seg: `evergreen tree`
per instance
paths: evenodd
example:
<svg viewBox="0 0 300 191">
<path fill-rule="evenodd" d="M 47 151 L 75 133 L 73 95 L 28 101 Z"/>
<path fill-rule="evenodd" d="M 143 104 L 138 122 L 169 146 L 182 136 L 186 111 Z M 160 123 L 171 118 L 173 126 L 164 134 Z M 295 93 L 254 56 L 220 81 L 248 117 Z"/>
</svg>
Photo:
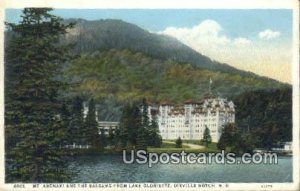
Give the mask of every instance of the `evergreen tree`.
<svg viewBox="0 0 300 191">
<path fill-rule="evenodd" d="M 68 139 L 69 135 L 68 134 L 68 130 L 70 126 L 71 114 L 68 108 L 65 103 L 63 103 L 61 108 L 60 115 L 62 123 L 62 125 L 65 130 L 64 140 L 61 146 L 63 146 L 67 144 L 68 144 Z"/>
<path fill-rule="evenodd" d="M 148 144 L 148 146 L 159 147 L 161 146 L 162 142 L 162 138 L 160 134 L 159 133 L 159 129 L 158 124 L 155 117 L 153 117 L 151 121 L 151 124 L 149 128 L 149 139 L 150 137 Z"/>
<path fill-rule="evenodd" d="M 182 141 L 180 137 L 178 137 L 178 138 L 175 143 L 176 143 L 176 148 L 182 148 Z"/>
<path fill-rule="evenodd" d="M 137 144 L 137 140 L 138 130 L 141 126 L 141 119 L 140 108 L 136 105 L 138 104 L 132 103 L 134 104 L 129 104 L 124 107 L 122 112 L 122 116 L 120 122 L 120 137 L 123 147 L 128 146 L 134 146 Z"/>
<path fill-rule="evenodd" d="M 120 142 L 122 148 L 123 146 L 123 148 L 127 145 L 128 139 L 128 129 L 130 114 L 130 105 L 126 105 L 123 109 L 122 111 L 122 115 L 120 121 L 119 133 L 118 138 L 119 138 L 118 142 Z"/>
<path fill-rule="evenodd" d="M 246 152 L 248 153 L 252 153 L 255 147 L 255 143 L 256 141 L 252 134 L 248 133 L 244 133 L 246 134 L 241 135 L 241 137 L 237 144 L 235 144 L 234 152 L 235 151 L 237 153 L 241 154 Z"/>
<path fill-rule="evenodd" d="M 68 136 L 69 144 L 76 144 L 76 145 L 80 144 L 84 144 L 85 142 L 84 122 L 83 107 L 83 100 L 79 97 L 78 96 L 74 98 L 73 103 L 71 109 L 71 115 L 70 126 L 68 132 Z"/>
<path fill-rule="evenodd" d="M 136 142 L 136 147 L 137 149 L 141 149 L 145 150 L 147 148 L 148 142 L 148 132 L 146 128 L 142 126 L 142 127 L 139 128 L 137 132 L 137 136 L 136 140 L 137 144 Z"/>
<path fill-rule="evenodd" d="M 217 145 L 218 149 L 223 150 L 227 149 L 227 148 L 231 150 L 231 151 L 235 151 L 235 147 L 236 149 L 240 143 L 241 139 L 241 135 L 239 131 L 235 125 L 234 123 L 229 123 L 225 125 L 222 131 L 222 134 Z"/>
<path fill-rule="evenodd" d="M 62 105 L 60 115 L 63 122 L 64 120 L 65 125 L 68 126 L 68 124 L 70 121 L 70 117 L 71 115 L 69 110 L 66 104 L 64 102 Z"/>
<path fill-rule="evenodd" d="M 97 140 L 99 137 L 98 123 L 96 120 L 96 110 L 95 103 L 93 99 L 91 99 L 89 103 L 87 116 L 86 116 L 84 124 L 85 138 L 85 144 L 90 145 L 91 145 L 94 147 L 100 146 L 97 144 L 98 140 Z"/>
<path fill-rule="evenodd" d="M 130 145 L 136 145 L 137 141 L 138 130 L 141 126 L 141 114 L 140 109 L 137 104 L 134 103 L 131 108 L 130 123 L 129 121 L 128 128 L 128 140 Z"/>
<path fill-rule="evenodd" d="M 141 123 L 142 123 L 141 125 L 145 128 L 147 129 L 150 125 L 148 111 L 148 104 L 146 98 L 143 98 L 142 105 L 142 116 L 141 116 L 142 118 Z"/>
<path fill-rule="evenodd" d="M 97 148 L 105 149 L 103 148 L 107 146 L 107 138 L 105 134 L 105 132 L 102 128 L 100 131 L 100 137 L 98 136 L 95 140 L 96 144 L 100 146 Z"/>
<path fill-rule="evenodd" d="M 68 47 L 62 46 L 59 42 L 60 36 L 66 34 L 68 28 L 72 27 L 73 24 L 68 25 L 62 24 L 60 18 L 50 14 L 51 9 L 45 8 L 27 8 L 23 10 L 22 21 L 18 24 L 6 23 L 13 34 L 6 51 L 6 65 L 10 71 L 10 81 L 9 88 L 6 92 L 5 124 L 6 132 L 12 132 L 7 138 L 13 138 L 13 142 L 6 140 L 10 145 L 6 147 L 6 181 L 11 182 L 61 182 L 69 180 L 69 174 L 67 170 L 65 160 L 62 158 L 64 154 L 59 147 L 63 141 L 65 130 L 61 119 L 59 115 L 61 107 L 61 103 L 58 99 L 58 91 L 64 85 L 55 78 L 59 73 L 61 65 L 69 59 L 68 52 Z"/>
<path fill-rule="evenodd" d="M 148 111 L 148 104 L 146 99 L 145 98 L 142 100 L 141 113 L 141 124 L 137 131 L 137 138 L 136 140 L 137 144 L 137 148 L 142 149 L 146 149 L 146 148 L 149 144 L 151 141 L 150 132 L 150 128 L 149 130 L 150 125 Z"/>
<path fill-rule="evenodd" d="M 278 138 L 281 136 L 279 132 L 279 127 L 277 123 L 273 121 L 267 121 L 258 128 L 252 131 L 253 135 L 254 136 L 258 137 L 258 140 L 256 142 L 257 146 L 258 146 L 269 149 L 269 150 L 277 144 L 281 139 Z"/>
<path fill-rule="evenodd" d="M 203 142 L 204 142 L 206 147 L 208 147 L 208 144 L 212 143 L 211 142 L 210 129 L 209 131 L 208 127 L 206 127 L 203 135 Z"/>
<path fill-rule="evenodd" d="M 122 151 L 123 148 L 120 134 L 120 128 L 118 128 L 115 130 L 113 142 L 115 146 L 115 150 L 118 151 Z"/>
<path fill-rule="evenodd" d="M 114 140 L 115 138 L 115 134 L 112 128 L 110 128 L 108 134 L 109 132 L 108 137 L 109 146 L 110 145 L 114 145 L 115 144 Z"/>
<path fill-rule="evenodd" d="M 120 122 L 120 126 L 117 133 L 116 132 L 116 137 L 118 137 L 118 142 L 117 140 L 118 147 L 132 147 L 136 146 L 137 149 L 145 149 L 148 147 L 146 146 L 160 147 L 162 143 L 162 139 L 159 133 L 158 125 L 155 118 L 152 119 L 151 123 L 149 122 L 148 109 L 148 104 L 144 98 L 143 103 L 140 107 L 136 103 L 126 105 L 123 109 L 121 118 Z"/>
</svg>

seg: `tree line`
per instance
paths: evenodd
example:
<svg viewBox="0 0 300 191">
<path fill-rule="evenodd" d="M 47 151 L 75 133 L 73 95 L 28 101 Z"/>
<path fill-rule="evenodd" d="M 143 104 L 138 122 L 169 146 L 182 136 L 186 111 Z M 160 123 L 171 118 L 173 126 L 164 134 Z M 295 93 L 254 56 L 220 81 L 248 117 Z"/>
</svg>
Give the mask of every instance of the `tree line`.
<svg viewBox="0 0 300 191">
<path fill-rule="evenodd" d="M 110 128 L 107 134 L 103 129 L 99 129 L 96 114 L 96 105 L 94 99 L 90 99 L 88 103 L 88 111 L 84 117 L 83 99 L 79 97 L 75 97 L 69 107 L 64 104 L 63 105 L 61 113 L 62 120 L 67 133 L 63 142 L 62 146 L 69 145 L 69 146 L 78 145 L 88 146 L 101 152 L 108 145 L 113 151 L 120 151 L 124 149 L 145 149 L 149 146 L 154 147 L 160 147 L 162 143 L 162 139 L 160 135 L 156 117 L 154 116 L 150 118 L 151 115 L 147 101 L 144 99 L 140 102 L 129 103 L 122 108 L 122 116 L 118 127 L 114 129 Z"/>
<path fill-rule="evenodd" d="M 137 102 L 127 104 L 123 109 L 122 114 L 120 121 L 120 125 L 118 129 L 116 129 L 114 142 L 118 151 L 124 148 L 132 149 L 145 149 L 149 146 L 154 147 L 160 147 L 162 143 L 162 139 L 160 135 L 157 120 L 155 116 L 150 118 L 151 114 L 149 110 L 149 105 L 146 99 L 142 99 L 142 105 Z"/>
<path fill-rule="evenodd" d="M 248 138 L 250 138 L 251 136 L 256 148 L 265 148 L 269 149 L 273 147 L 277 147 L 281 145 L 285 142 L 292 141 L 292 126 L 293 128 L 292 119 L 292 88 L 279 88 L 258 90 L 252 91 L 248 91 L 234 98 L 234 102 L 236 106 L 236 124 L 241 134 L 248 135 Z"/>
</svg>

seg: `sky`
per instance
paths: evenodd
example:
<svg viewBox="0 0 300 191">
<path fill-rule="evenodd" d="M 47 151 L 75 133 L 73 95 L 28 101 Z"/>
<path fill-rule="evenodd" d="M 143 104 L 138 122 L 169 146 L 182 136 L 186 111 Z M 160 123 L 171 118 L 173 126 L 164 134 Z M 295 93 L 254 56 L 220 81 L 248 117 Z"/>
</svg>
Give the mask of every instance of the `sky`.
<svg viewBox="0 0 300 191">
<path fill-rule="evenodd" d="M 292 41 L 292 10 L 284 9 L 241 9 L 237 10 L 227 9 L 147 9 L 56 9 L 52 13 L 63 18 L 80 18 L 88 20 L 109 19 L 118 19 L 135 24 L 149 32 L 163 34 L 172 36 L 200 53 L 209 57 L 214 60 L 231 65 L 239 69 L 249 71 L 284 82 L 291 83 Z M 20 21 L 21 10 L 13 9 L 6 9 L 6 22 L 15 22 Z"/>
</svg>

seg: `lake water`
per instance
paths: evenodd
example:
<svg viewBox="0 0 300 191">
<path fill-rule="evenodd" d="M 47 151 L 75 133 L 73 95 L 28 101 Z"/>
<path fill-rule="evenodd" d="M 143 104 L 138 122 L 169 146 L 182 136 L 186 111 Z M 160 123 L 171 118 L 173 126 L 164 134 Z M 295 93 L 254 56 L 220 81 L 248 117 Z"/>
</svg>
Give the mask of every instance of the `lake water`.
<svg viewBox="0 0 300 191">
<path fill-rule="evenodd" d="M 292 157 L 280 157 L 277 164 L 258 164 L 260 165 L 251 164 L 243 165 L 239 164 L 229 165 L 212 164 L 208 165 L 198 164 L 156 164 L 150 169 L 147 164 L 143 165 L 137 164 L 125 164 L 122 160 L 122 155 L 102 155 L 100 156 L 90 156 L 78 157 L 71 163 L 71 167 L 75 169 L 78 173 L 73 179 L 73 182 L 99 183 L 104 182 L 153 182 L 157 183 L 164 182 L 207 182 L 230 182 L 234 183 L 251 182 L 292 182 Z"/>
</svg>

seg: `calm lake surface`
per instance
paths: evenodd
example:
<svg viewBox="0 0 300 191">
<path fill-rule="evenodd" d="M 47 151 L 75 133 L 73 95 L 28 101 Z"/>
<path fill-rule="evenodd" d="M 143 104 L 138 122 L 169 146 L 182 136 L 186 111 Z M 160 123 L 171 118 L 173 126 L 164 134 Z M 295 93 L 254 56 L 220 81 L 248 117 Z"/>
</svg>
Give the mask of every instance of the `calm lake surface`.
<svg viewBox="0 0 300 191">
<path fill-rule="evenodd" d="M 147 164 L 143 165 L 135 164 L 125 164 L 122 160 L 122 155 L 103 155 L 101 156 L 90 156 L 78 157 L 72 162 L 70 167 L 78 172 L 77 176 L 74 177 L 73 182 L 85 182 L 89 183 L 112 182 L 157 182 L 155 183 L 164 182 L 211 182 L 230 182 L 234 183 L 251 182 L 292 182 L 292 157 L 279 157 L 278 164 L 261 164 L 257 165 L 253 164 L 242 165 L 240 164 L 228 165 L 212 164 L 208 165 L 198 164 L 156 164 L 150 169 Z"/>
</svg>

